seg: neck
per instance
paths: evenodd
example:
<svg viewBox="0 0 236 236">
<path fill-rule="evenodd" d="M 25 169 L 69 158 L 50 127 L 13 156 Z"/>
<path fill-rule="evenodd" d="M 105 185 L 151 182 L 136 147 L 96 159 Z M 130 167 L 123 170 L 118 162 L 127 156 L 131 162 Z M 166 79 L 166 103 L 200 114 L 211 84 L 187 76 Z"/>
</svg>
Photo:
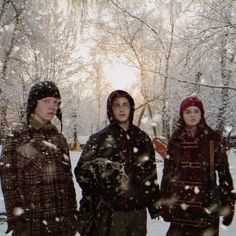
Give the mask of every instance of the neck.
<svg viewBox="0 0 236 236">
<path fill-rule="evenodd" d="M 128 130 L 129 126 L 129 121 L 125 121 L 127 122 L 118 123 L 119 126 L 126 131 Z"/>
<path fill-rule="evenodd" d="M 35 113 L 36 114 L 32 114 L 32 115 L 36 121 L 43 125 L 45 125 L 47 122 L 47 120 L 42 119 L 42 118 Z"/>
<path fill-rule="evenodd" d="M 190 133 L 192 137 L 195 137 L 197 133 L 198 127 L 196 126 L 187 126 L 186 128 L 188 132 L 189 133 Z"/>
</svg>

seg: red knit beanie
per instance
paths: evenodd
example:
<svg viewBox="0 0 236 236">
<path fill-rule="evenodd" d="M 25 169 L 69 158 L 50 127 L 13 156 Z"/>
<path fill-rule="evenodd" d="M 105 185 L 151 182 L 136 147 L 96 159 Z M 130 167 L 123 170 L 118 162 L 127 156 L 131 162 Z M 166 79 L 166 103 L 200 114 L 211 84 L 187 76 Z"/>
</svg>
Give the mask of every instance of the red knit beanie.
<svg viewBox="0 0 236 236">
<path fill-rule="evenodd" d="M 180 111 L 179 115 L 182 116 L 184 110 L 191 106 L 195 106 L 199 108 L 201 112 L 201 117 L 204 117 L 204 109 L 202 101 L 197 97 L 195 96 L 191 96 L 186 98 L 181 102 L 180 107 Z"/>
</svg>

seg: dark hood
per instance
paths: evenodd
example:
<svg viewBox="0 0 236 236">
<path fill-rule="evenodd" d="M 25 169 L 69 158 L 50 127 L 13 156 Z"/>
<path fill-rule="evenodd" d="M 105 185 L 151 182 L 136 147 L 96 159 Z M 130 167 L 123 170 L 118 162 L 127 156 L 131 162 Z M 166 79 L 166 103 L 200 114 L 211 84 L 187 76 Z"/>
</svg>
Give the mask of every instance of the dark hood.
<svg viewBox="0 0 236 236">
<path fill-rule="evenodd" d="M 131 109 L 130 114 L 129 120 L 132 125 L 133 121 L 134 111 L 135 104 L 133 99 L 130 94 L 125 91 L 121 90 L 114 90 L 109 96 L 107 100 L 107 115 L 110 122 L 111 123 L 115 122 L 112 111 L 112 104 L 115 98 L 122 97 L 123 97 L 127 98 L 130 104 Z"/>
</svg>

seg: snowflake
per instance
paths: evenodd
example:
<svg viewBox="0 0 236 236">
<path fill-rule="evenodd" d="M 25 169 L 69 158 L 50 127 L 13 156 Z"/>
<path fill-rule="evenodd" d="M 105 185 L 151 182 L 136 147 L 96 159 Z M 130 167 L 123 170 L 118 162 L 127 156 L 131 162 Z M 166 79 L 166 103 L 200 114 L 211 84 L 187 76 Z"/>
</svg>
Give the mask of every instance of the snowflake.
<svg viewBox="0 0 236 236">
<path fill-rule="evenodd" d="M 20 207 L 17 207 L 13 209 L 13 215 L 15 216 L 19 216 L 23 214 L 24 214 L 24 209 Z"/>
</svg>

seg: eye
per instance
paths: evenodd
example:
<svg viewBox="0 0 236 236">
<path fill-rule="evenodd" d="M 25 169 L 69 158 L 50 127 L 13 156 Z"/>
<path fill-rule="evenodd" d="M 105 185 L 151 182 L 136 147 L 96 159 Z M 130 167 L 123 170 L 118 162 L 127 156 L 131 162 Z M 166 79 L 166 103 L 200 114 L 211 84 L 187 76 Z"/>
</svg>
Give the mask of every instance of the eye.
<svg viewBox="0 0 236 236">
<path fill-rule="evenodd" d="M 44 101 L 44 103 L 48 104 L 50 101 L 47 99 L 42 100 Z"/>
<path fill-rule="evenodd" d="M 113 106 L 113 108 L 117 109 L 118 108 L 121 106 L 117 103 L 114 103 Z"/>
<path fill-rule="evenodd" d="M 125 103 L 122 105 L 126 108 L 130 107 L 129 106 L 129 103 Z"/>
<path fill-rule="evenodd" d="M 191 111 L 189 110 L 185 110 L 184 113 L 187 114 L 191 114 Z"/>
</svg>

